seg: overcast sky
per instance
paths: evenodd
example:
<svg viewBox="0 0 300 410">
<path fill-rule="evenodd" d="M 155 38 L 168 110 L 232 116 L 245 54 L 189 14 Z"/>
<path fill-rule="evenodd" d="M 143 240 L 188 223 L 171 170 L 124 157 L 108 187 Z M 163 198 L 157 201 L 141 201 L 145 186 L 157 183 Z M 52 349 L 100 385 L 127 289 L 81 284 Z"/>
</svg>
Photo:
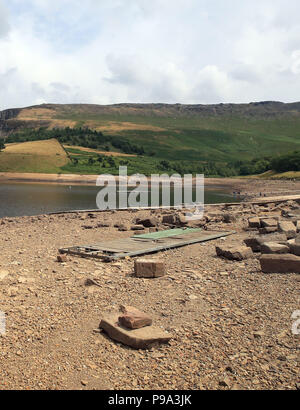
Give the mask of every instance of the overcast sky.
<svg viewBox="0 0 300 410">
<path fill-rule="evenodd" d="M 106 104 L 124 102 L 198 103 L 243 102 L 270 100 L 289 102 L 300 101 L 300 0 L 0 0 L 0 109 L 32 105 L 45 102 L 58 103 L 87 103 Z"/>
</svg>

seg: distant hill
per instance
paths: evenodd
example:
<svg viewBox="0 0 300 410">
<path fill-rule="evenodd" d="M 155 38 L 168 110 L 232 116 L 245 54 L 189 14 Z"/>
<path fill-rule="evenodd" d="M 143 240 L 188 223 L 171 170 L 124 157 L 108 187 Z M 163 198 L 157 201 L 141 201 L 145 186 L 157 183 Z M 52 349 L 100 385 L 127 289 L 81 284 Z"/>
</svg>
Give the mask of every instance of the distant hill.
<svg viewBox="0 0 300 410">
<path fill-rule="evenodd" d="M 287 104 L 279 102 L 267 101 L 247 104 L 190 105 L 174 104 L 126 104 L 104 105 L 77 104 L 71 105 L 46 104 L 20 109 L 11 109 L 0 112 L 0 135 L 4 138 L 11 133 L 26 128 L 62 128 L 69 127 L 73 128 L 86 127 L 97 130 L 108 136 L 122 136 L 134 144 L 144 147 L 145 152 L 153 152 L 155 158 L 170 160 L 213 161 L 219 161 L 250 160 L 254 158 L 280 154 L 300 148 L 300 102 Z"/>
</svg>

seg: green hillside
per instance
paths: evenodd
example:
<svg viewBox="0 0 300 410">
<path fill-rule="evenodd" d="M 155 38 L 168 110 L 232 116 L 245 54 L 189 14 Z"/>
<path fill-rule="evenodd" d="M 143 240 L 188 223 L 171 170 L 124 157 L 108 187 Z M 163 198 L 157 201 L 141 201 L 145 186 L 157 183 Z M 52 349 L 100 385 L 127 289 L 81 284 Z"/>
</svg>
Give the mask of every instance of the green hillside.
<svg viewBox="0 0 300 410">
<path fill-rule="evenodd" d="M 180 162 L 184 169 L 188 163 L 193 164 L 193 171 L 197 164 L 216 163 L 220 167 L 232 166 L 233 162 L 272 157 L 300 149 L 300 103 L 288 104 L 272 102 L 245 104 L 225 104 L 211 105 L 123 104 L 109 106 L 87 105 L 54 105 L 50 104 L 0 112 L 0 132 L 6 139 L 10 134 L 10 138 L 20 132 L 27 134 L 33 129 L 36 135 L 33 139 L 39 139 L 38 130 L 54 130 L 50 137 L 55 138 L 59 136 L 59 129 L 94 130 L 103 135 L 102 142 L 93 146 L 84 144 L 82 137 L 70 145 L 82 146 L 136 154 L 148 159 L 143 162 L 156 164 L 163 160 Z M 134 158 L 132 162 L 142 162 Z"/>
</svg>

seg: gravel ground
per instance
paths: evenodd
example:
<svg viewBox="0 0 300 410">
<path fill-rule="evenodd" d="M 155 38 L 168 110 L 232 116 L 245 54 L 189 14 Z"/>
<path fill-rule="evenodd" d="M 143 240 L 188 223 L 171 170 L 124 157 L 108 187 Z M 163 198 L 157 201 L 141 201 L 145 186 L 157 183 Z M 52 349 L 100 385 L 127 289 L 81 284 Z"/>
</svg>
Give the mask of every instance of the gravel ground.
<svg viewBox="0 0 300 410">
<path fill-rule="evenodd" d="M 134 217 L 148 215 L 147 211 L 134 213 L 125 212 L 97 213 L 93 220 L 86 214 L 77 214 L 3 219 L 1 224 L 0 295 L 0 309 L 6 313 L 6 334 L 0 337 L 0 389 L 250 389 L 296 389 L 300 382 L 299 367 L 299 336 L 292 334 L 292 313 L 299 309 L 300 274 L 265 274 L 261 272 L 257 256 L 242 262 L 231 262 L 216 256 L 215 245 L 227 243 L 240 243 L 250 234 L 242 229 L 249 214 L 245 214 L 236 224 L 211 223 L 211 227 L 217 229 L 237 229 L 237 234 L 227 238 L 168 251 L 158 254 L 167 264 L 167 276 L 157 279 L 140 279 L 132 277 L 134 259 L 110 263 L 72 257 L 65 263 L 56 262 L 58 247 L 92 243 L 102 240 L 131 236 L 132 231 L 120 232 L 115 228 L 83 229 L 84 224 L 96 226 L 99 222 L 121 223 L 130 226 Z M 173 338 L 169 344 L 143 351 L 137 351 L 114 342 L 98 330 L 101 317 L 106 310 L 121 304 L 132 305 L 150 314 L 155 324 L 170 332 Z M 86 286 L 85 282 L 88 278 L 97 280 L 100 286 Z"/>
</svg>

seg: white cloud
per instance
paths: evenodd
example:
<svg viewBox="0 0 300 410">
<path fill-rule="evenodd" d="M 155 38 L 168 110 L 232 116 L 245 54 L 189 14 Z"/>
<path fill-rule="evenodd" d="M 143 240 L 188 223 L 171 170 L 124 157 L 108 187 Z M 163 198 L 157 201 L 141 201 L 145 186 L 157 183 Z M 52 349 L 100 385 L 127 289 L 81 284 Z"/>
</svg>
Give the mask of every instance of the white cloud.
<svg viewBox="0 0 300 410">
<path fill-rule="evenodd" d="M 198 103 L 243 102 L 268 99 L 287 101 L 298 101 L 300 93 L 300 24 L 298 20 L 300 4 L 297 0 L 251 0 L 156 0 L 86 0 L 83 8 L 80 0 L 11 0 L 7 3 L 8 11 L 4 8 L 4 2 L 0 0 L 0 109 L 15 106 L 23 106 L 46 102 L 70 103 L 74 102 L 93 103 L 138 102 Z"/>
<path fill-rule="evenodd" d="M 8 12 L 4 4 L 3 0 L 0 0 L 0 39 L 3 37 L 5 37 L 9 31 L 10 28 L 8 20 L 9 19 Z"/>
</svg>

